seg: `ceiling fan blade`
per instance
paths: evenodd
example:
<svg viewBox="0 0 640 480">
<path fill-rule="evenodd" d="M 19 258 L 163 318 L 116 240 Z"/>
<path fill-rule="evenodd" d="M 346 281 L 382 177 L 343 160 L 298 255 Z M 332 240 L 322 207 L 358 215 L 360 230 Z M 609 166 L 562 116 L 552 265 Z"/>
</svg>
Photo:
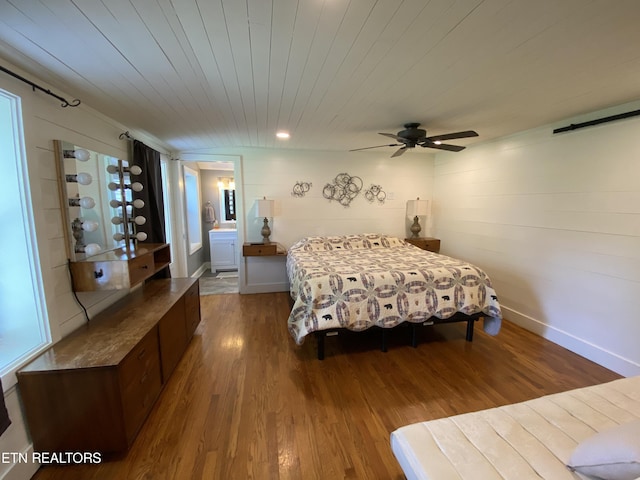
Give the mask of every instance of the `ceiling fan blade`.
<svg viewBox="0 0 640 480">
<path fill-rule="evenodd" d="M 403 142 L 407 139 L 398 136 L 394 134 L 386 133 L 378 133 L 381 135 L 389 137 L 397 140 L 401 142 Z"/>
<path fill-rule="evenodd" d="M 365 147 L 356 149 L 349 150 L 350 152 L 363 150 L 375 148 L 386 147 L 390 147 L 404 145 L 402 144 L 384 144 L 386 145 L 381 145 L 369 147 Z"/>
<path fill-rule="evenodd" d="M 455 152 L 458 152 L 465 149 L 467 147 L 447 144 L 438 144 L 431 142 L 426 142 L 421 144 L 422 147 L 432 148 L 437 149 Z"/>
<path fill-rule="evenodd" d="M 472 130 L 467 130 L 469 131 L 464 131 L 446 134 L 427 137 L 426 140 L 431 142 L 448 140 L 464 138 L 474 137 L 478 136 L 478 133 Z"/>
<path fill-rule="evenodd" d="M 407 149 L 407 147 L 405 146 L 403 146 L 391 155 L 391 158 L 400 156 L 400 155 L 404 154 Z"/>
</svg>

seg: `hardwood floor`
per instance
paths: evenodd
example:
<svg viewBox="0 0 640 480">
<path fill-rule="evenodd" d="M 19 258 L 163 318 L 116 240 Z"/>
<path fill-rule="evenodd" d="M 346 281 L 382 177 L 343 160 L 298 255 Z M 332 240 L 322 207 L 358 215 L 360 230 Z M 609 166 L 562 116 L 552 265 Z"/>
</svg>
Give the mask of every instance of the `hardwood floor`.
<svg viewBox="0 0 640 480">
<path fill-rule="evenodd" d="M 128 455 L 95 465 L 42 467 L 34 478 L 38 480 L 139 479 L 403 479 L 402 472 L 390 450 L 389 433 L 398 427 L 415 422 L 522 401 L 538 396 L 616 379 L 620 376 L 505 321 L 497 338 L 486 335 L 478 322 L 473 343 L 465 342 L 465 323 L 422 328 L 418 349 L 409 346 L 409 331 L 391 331 L 388 353 L 379 351 L 379 331 L 327 338 L 325 361 L 317 361 L 314 338 L 298 348 L 285 327 L 289 311 L 288 293 L 246 295 L 216 295 L 201 297 L 202 321 L 186 353 L 167 384 Z"/>
</svg>

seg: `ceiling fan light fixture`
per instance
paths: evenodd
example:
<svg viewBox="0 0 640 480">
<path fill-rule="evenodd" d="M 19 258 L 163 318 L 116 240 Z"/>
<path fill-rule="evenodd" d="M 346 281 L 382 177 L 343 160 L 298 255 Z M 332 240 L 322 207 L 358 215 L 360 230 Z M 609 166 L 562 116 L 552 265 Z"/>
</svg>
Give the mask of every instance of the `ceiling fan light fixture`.
<svg viewBox="0 0 640 480">
<path fill-rule="evenodd" d="M 433 142 L 435 145 L 441 145 L 442 143 L 441 141 L 437 140 Z"/>
</svg>

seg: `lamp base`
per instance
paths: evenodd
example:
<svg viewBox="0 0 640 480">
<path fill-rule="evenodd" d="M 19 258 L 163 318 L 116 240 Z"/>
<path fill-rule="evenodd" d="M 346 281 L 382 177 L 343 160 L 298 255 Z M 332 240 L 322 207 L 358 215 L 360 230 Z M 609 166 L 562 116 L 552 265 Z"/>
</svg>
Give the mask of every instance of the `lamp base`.
<svg viewBox="0 0 640 480">
<path fill-rule="evenodd" d="M 269 239 L 271 232 L 270 228 L 268 224 L 268 219 L 264 217 L 263 226 L 261 230 L 261 234 L 263 237 L 263 243 L 266 244 L 270 243 L 270 239 Z"/>
<path fill-rule="evenodd" d="M 419 217 L 415 215 L 414 220 L 414 221 L 410 228 L 410 230 L 412 233 L 412 238 L 418 238 L 421 230 L 421 227 L 419 223 Z"/>
</svg>

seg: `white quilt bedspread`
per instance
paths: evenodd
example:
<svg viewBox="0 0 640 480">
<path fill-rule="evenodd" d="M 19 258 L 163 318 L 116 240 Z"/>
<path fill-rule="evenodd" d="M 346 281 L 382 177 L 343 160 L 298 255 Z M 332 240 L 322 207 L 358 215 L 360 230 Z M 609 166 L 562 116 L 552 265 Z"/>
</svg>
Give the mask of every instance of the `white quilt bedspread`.
<svg viewBox="0 0 640 480">
<path fill-rule="evenodd" d="M 288 322 L 289 330 L 298 345 L 303 342 L 305 336 L 314 331 L 341 328 L 358 331 L 374 326 L 389 328 L 406 321 L 418 323 L 427 321 L 432 318 L 446 319 L 459 312 L 469 315 L 480 313 L 486 314 L 484 328 L 488 333 L 497 334 L 500 328 L 501 312 L 497 296 L 486 273 L 479 268 L 466 262 L 420 249 L 396 237 L 372 234 L 324 237 L 309 237 L 298 242 L 288 250 L 287 269 L 294 304 Z"/>
<path fill-rule="evenodd" d="M 546 396 L 516 404 L 414 424 L 399 428 L 391 434 L 391 447 L 408 480 L 443 480 L 480 479 L 487 480 L 502 479 L 525 480 L 530 479 L 573 480 L 587 478 L 569 470 L 565 465 L 578 443 L 596 433 L 640 418 L 640 377 L 631 377 L 594 386 Z"/>
</svg>

